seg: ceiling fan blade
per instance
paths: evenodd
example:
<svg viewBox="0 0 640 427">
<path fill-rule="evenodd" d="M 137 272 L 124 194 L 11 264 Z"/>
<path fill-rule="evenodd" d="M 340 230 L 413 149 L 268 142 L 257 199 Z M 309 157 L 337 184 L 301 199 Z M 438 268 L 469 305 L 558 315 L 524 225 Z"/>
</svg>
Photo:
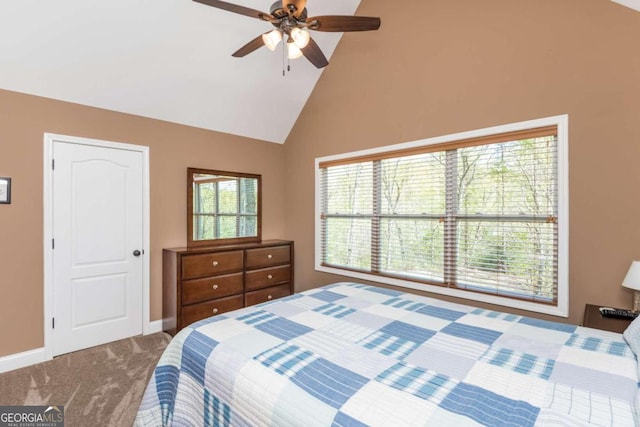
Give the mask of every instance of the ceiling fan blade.
<svg viewBox="0 0 640 427">
<path fill-rule="evenodd" d="M 345 16 L 317 16 L 306 19 L 310 29 L 319 31 L 332 32 L 342 32 L 363 31 L 378 30 L 381 24 L 381 21 L 379 17 Z"/>
<path fill-rule="evenodd" d="M 262 35 L 259 36 L 250 41 L 231 55 L 234 57 L 243 57 L 265 45 Z M 267 34 L 269 33 L 264 33 Z"/>
<path fill-rule="evenodd" d="M 242 6 L 218 0 L 193 0 L 196 2 L 214 7 L 239 14 L 251 17 L 262 20 L 270 21 L 275 19 L 271 14 Z"/>
<path fill-rule="evenodd" d="M 306 47 L 301 49 L 303 54 L 312 64 L 318 68 L 326 67 L 329 63 L 327 59 L 317 44 L 313 39 L 310 39 Z"/>
<path fill-rule="evenodd" d="M 304 10 L 306 6 L 306 0 L 282 0 L 282 4 L 283 10 L 288 11 L 293 10 L 292 14 L 296 17 L 299 17 L 300 15 Z M 290 6 L 293 6 L 293 9 L 290 9 Z"/>
</svg>

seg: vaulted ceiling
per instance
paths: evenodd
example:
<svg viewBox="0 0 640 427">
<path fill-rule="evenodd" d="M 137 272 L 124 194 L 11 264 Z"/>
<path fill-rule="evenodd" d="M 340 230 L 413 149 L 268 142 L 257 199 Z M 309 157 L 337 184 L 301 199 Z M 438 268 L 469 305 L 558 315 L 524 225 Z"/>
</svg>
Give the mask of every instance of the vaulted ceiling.
<svg viewBox="0 0 640 427">
<path fill-rule="evenodd" d="M 243 58 L 234 58 L 230 55 L 250 40 L 272 28 L 269 23 L 217 9 L 189 0 L 112 0 L 99 2 L 83 0 L 3 0 L 0 4 L 0 88 L 122 112 L 278 143 L 284 142 L 322 72 L 303 58 L 290 61 L 291 69 L 283 78 L 283 52 L 279 49 L 273 52 L 263 48 Z M 353 15 L 361 0 L 308 0 L 309 15 Z M 313 37 L 329 60 L 342 34 L 313 32 Z M 271 0 L 230 0 L 237 4 L 268 12 Z"/>
</svg>

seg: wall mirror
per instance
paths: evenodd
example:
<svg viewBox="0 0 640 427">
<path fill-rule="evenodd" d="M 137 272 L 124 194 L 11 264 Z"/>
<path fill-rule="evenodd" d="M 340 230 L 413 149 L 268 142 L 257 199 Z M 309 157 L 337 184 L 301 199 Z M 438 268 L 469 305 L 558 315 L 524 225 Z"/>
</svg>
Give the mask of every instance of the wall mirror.
<svg viewBox="0 0 640 427">
<path fill-rule="evenodd" d="M 192 168 L 188 168 L 188 177 L 187 181 L 188 191 L 187 210 L 188 246 L 206 246 L 239 243 L 259 242 L 261 238 L 261 175 Z"/>
</svg>

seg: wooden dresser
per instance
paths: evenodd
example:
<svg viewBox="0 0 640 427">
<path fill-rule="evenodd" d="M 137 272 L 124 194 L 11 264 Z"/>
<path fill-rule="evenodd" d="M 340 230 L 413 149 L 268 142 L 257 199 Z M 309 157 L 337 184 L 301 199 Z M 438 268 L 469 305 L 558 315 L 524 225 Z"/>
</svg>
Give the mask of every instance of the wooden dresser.
<svg viewBox="0 0 640 427">
<path fill-rule="evenodd" d="M 193 248 L 172 248 L 163 250 L 163 330 L 173 335 L 186 326 L 196 321 L 215 315 L 293 294 L 293 276 L 294 246 L 292 241 L 280 240 L 267 240 L 259 243 Z"/>
</svg>

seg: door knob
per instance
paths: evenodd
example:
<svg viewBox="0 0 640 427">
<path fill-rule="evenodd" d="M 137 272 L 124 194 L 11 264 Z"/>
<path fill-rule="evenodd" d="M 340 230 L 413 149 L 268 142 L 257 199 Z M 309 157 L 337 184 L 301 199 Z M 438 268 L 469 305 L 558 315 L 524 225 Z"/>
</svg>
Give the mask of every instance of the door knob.
<svg viewBox="0 0 640 427">
<path fill-rule="evenodd" d="M 141 255 L 141 251 L 139 250 L 134 250 L 133 253 L 133 255 L 137 257 Z"/>
</svg>

